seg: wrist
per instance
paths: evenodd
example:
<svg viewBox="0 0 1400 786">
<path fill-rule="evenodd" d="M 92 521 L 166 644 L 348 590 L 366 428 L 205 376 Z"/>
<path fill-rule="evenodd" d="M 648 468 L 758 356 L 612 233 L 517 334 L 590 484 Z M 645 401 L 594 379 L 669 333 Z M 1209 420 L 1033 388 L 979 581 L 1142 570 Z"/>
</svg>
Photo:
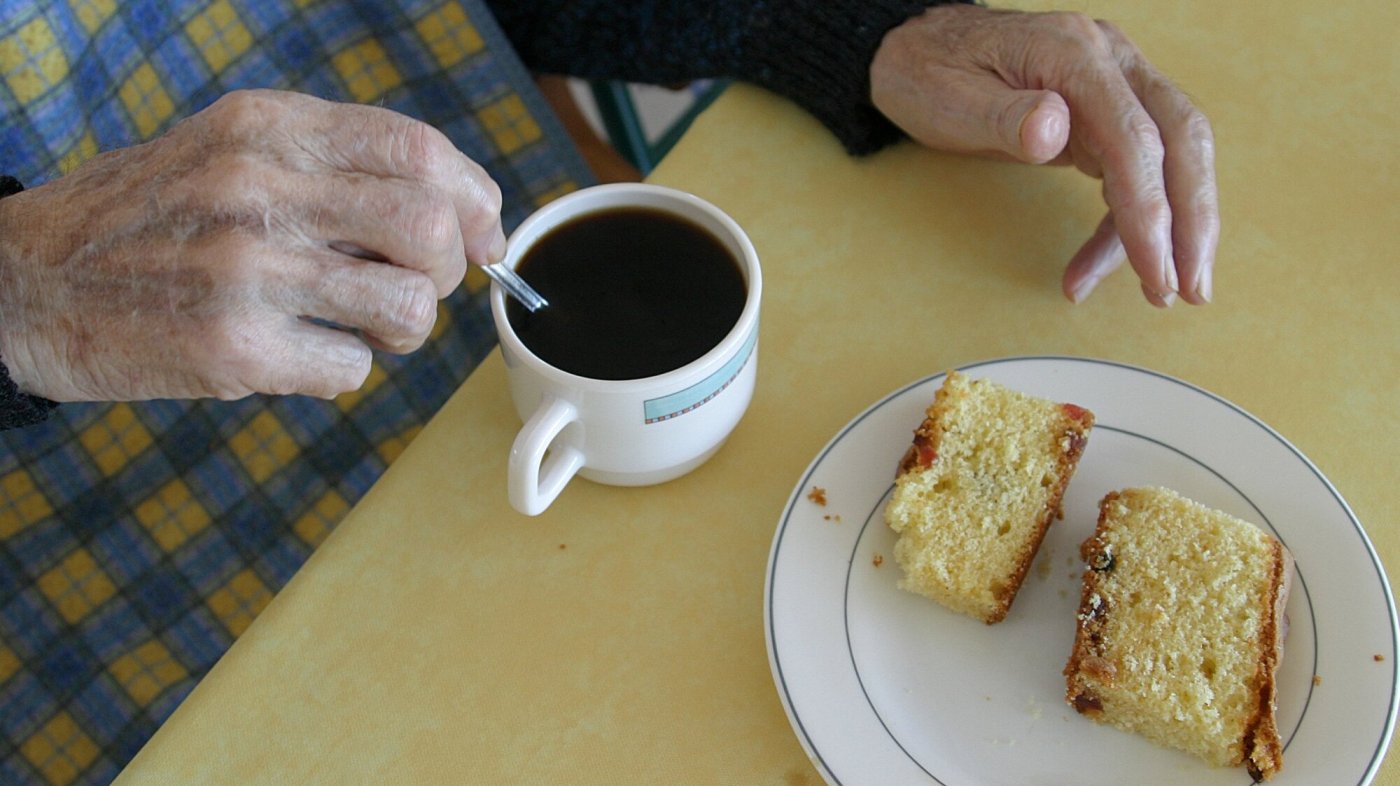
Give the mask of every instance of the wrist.
<svg viewBox="0 0 1400 786">
<path fill-rule="evenodd" d="M 23 354 L 10 338 L 13 331 L 5 329 L 12 324 L 14 315 L 7 302 L 12 297 L 23 296 L 14 273 L 20 257 L 18 221 L 13 196 L 23 191 L 23 186 L 13 177 L 0 175 L 0 429 L 27 425 L 44 420 L 57 403 L 43 397 L 30 394 L 27 390 L 27 376 L 21 364 L 8 365 Z"/>
<path fill-rule="evenodd" d="M 968 0 L 869 0 L 848 4 L 791 0 L 782 13 L 772 12 L 765 17 L 767 24 L 750 34 L 762 38 L 751 46 L 757 64 L 753 71 L 761 77 L 753 81 L 793 99 L 832 131 L 849 153 L 859 155 L 874 152 L 904 137 L 903 132 L 877 109 L 871 97 L 872 69 L 877 53 L 889 32 L 926 11 L 931 6 Z"/>
</svg>

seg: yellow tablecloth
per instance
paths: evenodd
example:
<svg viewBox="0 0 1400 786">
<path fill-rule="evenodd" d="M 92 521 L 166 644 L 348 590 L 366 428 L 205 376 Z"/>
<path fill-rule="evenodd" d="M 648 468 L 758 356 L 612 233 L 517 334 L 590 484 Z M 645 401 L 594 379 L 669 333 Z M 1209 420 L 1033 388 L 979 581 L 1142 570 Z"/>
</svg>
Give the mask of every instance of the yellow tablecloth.
<svg viewBox="0 0 1400 786">
<path fill-rule="evenodd" d="M 1400 259 L 1394 237 L 1400 222 L 1400 55 L 1398 6 L 1387 2 L 1315 4 L 1280 2 L 1086 3 L 1076 8 L 1115 20 L 1206 109 L 1216 128 L 1223 225 L 1213 306 L 1158 311 L 1143 303 L 1133 276 L 1122 270 L 1077 308 L 1062 300 L 1057 283 L 1063 264 L 1102 215 L 1097 185 L 1075 173 L 929 153 L 908 144 L 865 160 L 850 160 L 818 125 L 787 103 L 755 89 L 735 88 L 704 115 L 652 179 L 707 196 L 747 227 L 763 260 L 766 286 L 758 390 L 747 417 L 718 456 L 688 477 L 655 488 L 617 489 L 576 481 L 542 518 L 524 519 L 506 504 L 504 460 L 518 425 L 498 355 L 479 369 L 131 764 L 119 783 L 819 783 L 776 698 L 765 653 L 761 606 L 765 564 L 778 515 L 804 467 L 843 423 L 888 392 L 921 376 L 980 359 L 1023 354 L 1089 355 L 1149 367 L 1212 390 L 1269 423 L 1311 458 L 1348 500 L 1391 570 L 1400 562 L 1400 494 L 1392 455 L 1400 443 Z M 1375 782 L 1400 786 L 1400 769 L 1390 760 Z"/>
</svg>

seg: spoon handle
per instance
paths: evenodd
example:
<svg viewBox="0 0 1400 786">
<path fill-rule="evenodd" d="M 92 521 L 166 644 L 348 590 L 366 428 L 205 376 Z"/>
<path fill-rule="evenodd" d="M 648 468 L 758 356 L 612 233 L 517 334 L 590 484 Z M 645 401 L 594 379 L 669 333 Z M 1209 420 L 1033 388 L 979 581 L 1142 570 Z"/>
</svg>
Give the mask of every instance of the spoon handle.
<svg viewBox="0 0 1400 786">
<path fill-rule="evenodd" d="M 499 263 L 482 266 L 483 270 L 491 280 L 500 285 L 505 292 L 520 302 L 528 311 L 533 312 L 548 305 L 548 301 L 537 292 L 511 269 Z"/>
</svg>

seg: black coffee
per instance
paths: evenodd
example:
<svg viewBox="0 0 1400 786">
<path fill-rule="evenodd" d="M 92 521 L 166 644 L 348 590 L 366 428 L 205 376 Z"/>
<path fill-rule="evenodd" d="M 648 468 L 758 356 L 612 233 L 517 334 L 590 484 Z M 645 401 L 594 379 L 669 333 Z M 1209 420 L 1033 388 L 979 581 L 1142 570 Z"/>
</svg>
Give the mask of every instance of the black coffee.
<svg viewBox="0 0 1400 786">
<path fill-rule="evenodd" d="M 745 304 L 747 289 L 739 264 L 717 238 L 689 220 L 650 208 L 611 208 L 577 217 L 549 231 L 527 252 L 515 270 L 549 302 L 549 306 L 532 314 L 512 299 L 507 302 L 507 317 L 517 335 L 532 352 L 551 365 L 574 374 L 595 379 L 619 380 L 642 378 L 676 369 L 698 358 L 717 345 L 734 326 Z"/>
</svg>

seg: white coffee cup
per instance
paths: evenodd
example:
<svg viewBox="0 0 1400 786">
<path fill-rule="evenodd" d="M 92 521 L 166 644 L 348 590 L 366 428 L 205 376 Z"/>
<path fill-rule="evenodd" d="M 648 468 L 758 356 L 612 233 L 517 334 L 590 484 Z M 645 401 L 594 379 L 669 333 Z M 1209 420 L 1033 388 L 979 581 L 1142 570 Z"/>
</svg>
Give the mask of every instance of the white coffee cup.
<svg viewBox="0 0 1400 786">
<path fill-rule="evenodd" d="M 525 424 L 512 445 L 508 471 L 509 502 L 523 514 L 538 515 L 552 503 L 576 474 L 599 483 L 623 486 L 652 485 L 676 478 L 700 466 L 719 449 L 746 411 L 755 385 L 762 281 L 757 253 L 741 226 L 715 206 L 689 193 L 650 184 L 623 183 L 590 187 L 556 199 L 526 219 L 511 235 L 504 265 L 514 268 L 541 236 L 575 217 L 610 208 L 636 207 L 656 209 L 687 219 L 713 236 L 737 262 L 747 285 L 746 298 L 737 321 L 720 342 L 700 357 L 676 369 L 641 379 L 605 380 L 579 376 L 546 363 L 520 340 L 507 317 L 505 292 L 493 283 L 490 299 L 514 404 Z"/>
</svg>

